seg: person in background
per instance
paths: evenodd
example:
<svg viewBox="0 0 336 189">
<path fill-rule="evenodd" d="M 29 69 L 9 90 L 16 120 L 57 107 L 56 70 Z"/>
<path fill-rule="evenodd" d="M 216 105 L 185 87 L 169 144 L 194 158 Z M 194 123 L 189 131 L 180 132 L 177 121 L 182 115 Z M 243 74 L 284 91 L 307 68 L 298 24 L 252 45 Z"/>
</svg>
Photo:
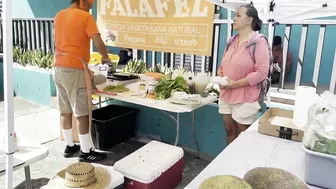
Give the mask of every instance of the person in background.
<svg viewBox="0 0 336 189">
<path fill-rule="evenodd" d="M 233 23 L 233 29 L 237 31 L 238 34 L 224 54 L 219 68 L 218 75 L 222 77 L 228 77 L 228 85 L 224 86 L 220 86 L 219 111 L 223 118 L 227 137 L 227 144 L 229 144 L 236 139 L 241 132 L 246 130 L 249 126 L 257 120 L 257 116 L 261 107 L 260 106 L 258 101 L 259 99 L 260 89 L 257 85 L 267 78 L 269 67 L 269 58 L 270 53 L 267 39 L 263 38 L 258 39 L 255 51 L 255 63 L 252 59 L 249 53 L 249 48 L 245 47 L 254 36 L 256 32 L 261 30 L 262 22 L 259 18 L 257 10 L 251 5 L 242 5 L 237 11 Z"/>
<path fill-rule="evenodd" d="M 120 58 L 118 64 L 118 69 L 120 69 L 125 65 L 129 62 L 128 61 L 133 59 L 132 50 L 133 49 L 125 48 L 120 48 L 119 56 Z"/>
<path fill-rule="evenodd" d="M 96 152 L 90 148 L 89 123 L 89 100 L 88 95 L 90 88 L 91 80 L 87 66 L 90 59 L 90 40 L 92 39 L 97 50 L 102 56 L 102 62 L 106 63 L 110 62 L 107 52 L 107 48 L 102 40 L 94 18 L 89 12 L 95 0 L 71 0 L 71 6 L 57 13 L 54 20 L 54 34 L 55 48 L 54 71 L 53 75 L 57 91 L 58 106 L 61 117 L 61 125 L 66 144 L 64 155 L 67 158 L 73 156 L 76 152 L 80 150 L 79 157 L 79 161 L 93 162 L 102 160 L 106 158 L 106 154 Z M 76 116 L 79 133 L 80 146 L 74 144 L 72 136 L 72 115 Z"/>
<path fill-rule="evenodd" d="M 274 64 L 280 69 L 275 69 L 274 73 L 272 75 L 272 83 L 278 83 L 280 79 L 280 76 L 283 63 L 283 55 L 282 38 L 279 36 L 275 36 L 273 39 L 273 49 L 272 47 L 273 60 Z M 292 56 L 290 52 L 288 51 L 287 55 L 286 64 L 285 75 L 285 79 L 286 79 L 291 71 L 292 61 Z"/>
</svg>

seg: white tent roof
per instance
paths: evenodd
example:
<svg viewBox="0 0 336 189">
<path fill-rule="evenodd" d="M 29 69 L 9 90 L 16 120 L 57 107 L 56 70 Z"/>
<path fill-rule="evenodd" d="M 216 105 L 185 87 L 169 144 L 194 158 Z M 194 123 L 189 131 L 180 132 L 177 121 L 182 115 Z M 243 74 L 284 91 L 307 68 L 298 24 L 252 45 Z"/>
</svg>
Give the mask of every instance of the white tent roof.
<svg viewBox="0 0 336 189">
<path fill-rule="evenodd" d="M 286 20 L 303 20 L 317 18 L 328 17 L 336 15 L 336 0 L 225 0 L 224 2 L 221 0 L 208 0 L 208 1 L 225 8 L 230 9 L 234 11 L 239 7 L 244 4 L 249 4 L 252 2 L 257 9 L 260 15 L 260 19 L 266 21 L 270 19 L 274 19 L 274 21 L 279 22 Z M 273 12 L 270 11 L 271 4 L 274 4 L 273 8 Z"/>
</svg>

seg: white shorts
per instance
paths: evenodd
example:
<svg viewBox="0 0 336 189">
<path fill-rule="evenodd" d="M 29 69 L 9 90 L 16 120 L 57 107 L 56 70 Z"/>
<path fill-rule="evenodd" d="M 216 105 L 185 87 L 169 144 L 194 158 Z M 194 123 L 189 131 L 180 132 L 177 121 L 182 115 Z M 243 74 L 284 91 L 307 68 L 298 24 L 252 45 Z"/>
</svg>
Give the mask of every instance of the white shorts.
<svg viewBox="0 0 336 189">
<path fill-rule="evenodd" d="M 257 119 L 258 114 L 261 107 L 258 101 L 251 103 L 230 104 L 228 104 L 220 100 L 219 101 L 218 105 L 219 109 L 219 113 L 222 114 L 232 115 L 232 117 L 237 123 L 245 125 L 250 125 L 254 123 Z"/>
</svg>

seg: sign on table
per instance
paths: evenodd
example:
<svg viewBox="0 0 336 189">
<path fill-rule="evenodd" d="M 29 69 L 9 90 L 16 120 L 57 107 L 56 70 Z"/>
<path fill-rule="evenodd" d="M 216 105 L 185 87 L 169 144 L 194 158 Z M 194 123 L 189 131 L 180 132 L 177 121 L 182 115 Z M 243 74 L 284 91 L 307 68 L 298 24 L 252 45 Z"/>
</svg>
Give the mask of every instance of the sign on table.
<svg viewBox="0 0 336 189">
<path fill-rule="evenodd" d="M 97 22 L 104 41 L 110 46 L 123 47 L 162 52 L 167 52 L 211 56 L 212 47 L 214 15 L 215 5 L 204 0 L 98 0 L 97 15 Z"/>
</svg>

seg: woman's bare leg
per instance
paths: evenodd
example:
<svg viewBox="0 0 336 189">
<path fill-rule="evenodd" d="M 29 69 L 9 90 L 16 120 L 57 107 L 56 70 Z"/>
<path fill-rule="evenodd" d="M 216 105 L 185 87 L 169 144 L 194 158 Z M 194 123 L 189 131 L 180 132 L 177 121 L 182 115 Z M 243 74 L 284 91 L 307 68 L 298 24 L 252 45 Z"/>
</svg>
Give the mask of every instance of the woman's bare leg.
<svg viewBox="0 0 336 189">
<path fill-rule="evenodd" d="M 225 128 L 227 136 L 227 145 L 228 145 L 237 138 L 238 134 L 238 129 L 236 121 L 234 121 L 231 114 L 223 114 L 223 118 L 225 126 Z"/>
</svg>

